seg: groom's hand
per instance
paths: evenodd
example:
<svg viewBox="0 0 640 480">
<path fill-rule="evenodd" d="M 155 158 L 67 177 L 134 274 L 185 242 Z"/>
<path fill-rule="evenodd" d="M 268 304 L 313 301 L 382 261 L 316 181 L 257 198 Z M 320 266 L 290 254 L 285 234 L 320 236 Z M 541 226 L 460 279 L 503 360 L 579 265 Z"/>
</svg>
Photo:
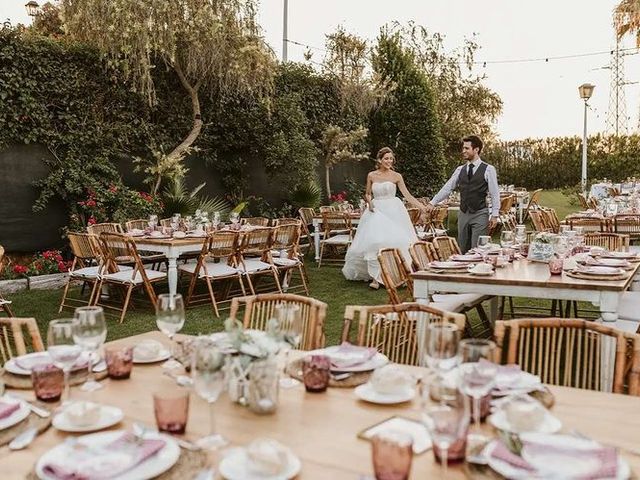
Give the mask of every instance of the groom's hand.
<svg viewBox="0 0 640 480">
<path fill-rule="evenodd" d="M 496 228 L 498 221 L 498 217 L 491 216 L 489 222 L 489 230 L 492 231 Z"/>
<path fill-rule="evenodd" d="M 427 205 L 425 207 L 427 212 L 431 212 L 435 207 L 431 203 L 427 203 Z"/>
</svg>

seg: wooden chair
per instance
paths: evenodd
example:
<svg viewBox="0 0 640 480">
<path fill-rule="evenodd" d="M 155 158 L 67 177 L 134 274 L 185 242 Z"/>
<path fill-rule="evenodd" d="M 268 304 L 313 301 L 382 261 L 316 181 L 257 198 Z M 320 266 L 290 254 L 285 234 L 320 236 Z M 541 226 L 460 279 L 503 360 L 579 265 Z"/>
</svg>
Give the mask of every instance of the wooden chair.
<svg viewBox="0 0 640 480">
<path fill-rule="evenodd" d="M 78 233 L 70 232 L 67 236 L 69 241 L 71 250 L 74 256 L 62 297 L 58 312 L 59 314 L 66 307 L 75 309 L 77 306 L 86 305 L 92 305 L 99 281 L 100 267 L 99 259 L 100 255 L 99 251 L 98 236 L 86 233 Z M 68 297 L 69 289 L 72 282 L 82 281 L 81 295 L 87 285 L 91 288 L 88 299 L 76 298 L 72 298 Z"/>
<path fill-rule="evenodd" d="M 414 302 L 413 289 L 413 282 L 410 276 L 410 271 L 407 267 L 399 250 L 394 248 L 379 249 L 378 255 L 378 259 L 381 269 L 381 274 L 383 283 L 389 295 L 389 300 L 391 304 L 399 304 L 405 301 Z M 402 286 L 407 287 L 403 296 L 399 290 Z"/>
<path fill-rule="evenodd" d="M 269 224 L 269 219 L 265 217 L 247 217 L 241 219 L 241 225 L 246 225 L 263 227 L 267 227 Z"/>
<path fill-rule="evenodd" d="M 149 221 L 146 219 L 137 219 L 135 220 L 130 220 L 125 223 L 125 225 L 127 232 L 131 232 L 133 230 L 145 230 L 149 225 Z"/>
<path fill-rule="evenodd" d="M 413 271 L 426 270 L 431 262 L 438 260 L 437 252 L 432 242 L 417 242 L 410 246 L 409 251 L 412 261 L 412 265 Z"/>
<path fill-rule="evenodd" d="M 447 219 L 448 215 L 448 206 L 437 206 L 433 209 L 430 221 L 430 227 L 434 232 L 437 228 L 439 230 L 446 230 L 444 223 Z"/>
<path fill-rule="evenodd" d="M 528 213 L 534 228 L 535 232 L 539 232 L 550 231 L 546 224 L 544 212 L 540 209 L 531 209 Z"/>
<path fill-rule="evenodd" d="M 97 223 L 99 224 L 87 225 L 87 233 L 98 236 L 103 232 L 114 233 L 118 233 L 122 234 L 124 232 L 120 223 Z"/>
<path fill-rule="evenodd" d="M 312 350 L 324 347 L 325 343 L 324 324 L 326 316 L 327 304 L 312 298 L 291 294 L 280 294 L 265 294 L 234 298 L 231 305 L 230 317 L 242 321 L 245 329 L 252 329 L 265 330 L 269 319 L 275 318 L 276 306 L 283 304 L 300 306 L 303 324 L 303 334 L 299 350 Z M 241 319 L 239 310 L 244 305 L 244 311 Z"/>
<path fill-rule="evenodd" d="M 418 324 L 424 325 L 436 322 L 445 323 L 455 323 L 461 332 L 465 330 L 466 319 L 464 315 L 445 311 L 417 303 L 404 303 L 399 305 L 355 306 L 346 306 L 345 310 L 342 337 L 342 342 L 349 342 L 351 324 L 357 323 L 357 335 L 355 345 L 375 348 L 379 352 L 387 356 L 391 362 L 410 365 L 422 365 L 419 355 L 417 332 Z"/>
<path fill-rule="evenodd" d="M 238 267 L 247 281 L 252 295 L 256 295 L 256 290 L 252 277 L 270 276 L 274 281 L 276 290 L 282 294 L 277 268 L 273 262 L 271 254 L 272 240 L 272 236 L 275 230 L 273 227 L 257 227 L 257 228 L 244 232 L 240 240 L 238 251 Z"/>
<path fill-rule="evenodd" d="M 115 310 L 121 312 L 119 322 L 122 323 L 130 303 L 133 291 L 137 288 L 142 288 L 155 309 L 157 297 L 152 284 L 166 279 L 167 273 L 154 270 L 146 269 L 138 253 L 135 242 L 129 237 L 123 234 L 102 232 L 99 237 L 103 260 L 100 276 L 96 291 L 100 292 L 103 285 L 116 287 L 125 293 L 122 308 L 109 304 L 101 303 L 101 297 L 97 293 L 94 303 L 102 306 L 107 310 Z M 133 268 L 124 269 L 117 263 L 117 256 L 124 250 L 132 260 Z"/>
<path fill-rule="evenodd" d="M 411 221 L 414 226 L 420 223 L 421 213 L 420 209 L 416 208 L 408 208 L 407 211 L 409 215 Z"/>
<path fill-rule="evenodd" d="M 542 383 L 601 391 L 607 391 L 607 386 L 603 384 L 601 365 L 603 346 L 603 339 L 610 339 L 615 356 L 612 375 L 613 379 L 612 392 L 617 393 L 624 393 L 625 374 L 628 370 L 629 394 L 637 395 L 640 372 L 640 336 L 628 333 L 594 322 L 577 319 L 547 318 L 543 319 L 522 319 L 496 322 L 495 335 L 499 358 L 508 364 L 517 363 L 524 371 L 540 376 Z M 627 341 L 632 341 L 634 354 L 632 360 L 633 368 L 627 369 Z"/>
<path fill-rule="evenodd" d="M 13 318 L 0 318 L 0 354 L 1 366 L 13 357 L 24 355 L 28 353 L 44 351 L 44 346 L 35 318 Z"/>
<path fill-rule="evenodd" d="M 319 207 L 319 211 L 322 215 L 322 213 L 327 213 L 336 212 L 339 210 L 334 206 L 321 206 Z"/>
<path fill-rule="evenodd" d="M 285 223 L 275 227 L 271 248 L 273 252 L 278 252 L 278 256 L 273 256 L 272 260 L 280 274 L 280 282 L 282 287 L 285 292 L 302 291 L 307 295 L 309 295 L 307 275 L 303 261 L 303 257 L 299 250 L 299 242 L 301 230 L 300 225 L 300 220 L 295 223 Z M 295 270 L 299 273 L 300 285 L 292 285 Z"/>
<path fill-rule="evenodd" d="M 546 225 L 548 231 L 555 233 L 560 233 L 560 222 L 555 209 L 545 207 L 542 210 L 544 224 Z"/>
<path fill-rule="evenodd" d="M 461 253 L 459 246 L 456 239 L 452 237 L 435 237 L 433 240 L 433 244 L 440 260 L 445 261 L 449 259 L 452 255 Z"/>
<path fill-rule="evenodd" d="M 629 235 L 631 243 L 632 242 L 640 239 L 640 215 L 627 215 L 621 214 L 615 216 L 613 220 L 613 231 L 616 233 Z"/>
<path fill-rule="evenodd" d="M 299 217 L 302 223 L 302 233 L 306 239 L 306 252 L 308 253 L 314 243 L 314 239 L 311 233 L 310 228 L 313 224 L 313 220 L 316 215 L 314 208 L 303 207 L 298 210 Z"/>
<path fill-rule="evenodd" d="M 587 210 L 591 208 L 590 204 L 585 194 L 581 193 L 578 193 L 578 197 L 581 207 L 585 210 Z"/>
<path fill-rule="evenodd" d="M 525 212 L 523 216 L 523 222 L 526 220 L 532 210 L 539 207 L 539 200 L 543 189 L 537 189 L 532 192 L 529 199 Z"/>
<path fill-rule="evenodd" d="M 9 318 L 14 316 L 14 315 L 10 306 L 12 302 L 8 300 L 4 299 L 2 295 L 0 295 L 0 312 L 5 312 Z M 0 246 L 0 272 L 2 272 L 5 266 L 5 251 L 4 247 Z"/>
<path fill-rule="evenodd" d="M 238 267 L 237 259 L 239 236 L 238 232 L 226 232 L 221 231 L 210 234 L 203 242 L 203 246 L 196 263 L 187 263 L 178 267 L 179 272 L 190 277 L 188 292 L 185 302 L 186 306 L 200 304 L 210 300 L 216 317 L 220 317 L 220 303 L 231 303 L 231 288 L 233 280 L 237 282 L 243 297 L 246 293 L 242 277 L 242 272 Z M 197 284 L 201 280 L 207 285 L 207 294 L 196 294 Z M 218 296 L 223 300 L 218 299 L 214 288 L 221 283 L 221 289 Z"/>
<path fill-rule="evenodd" d="M 597 246 L 605 248 L 610 251 L 627 251 L 629 246 L 630 240 L 629 236 L 621 234 L 611 233 L 592 232 L 584 234 L 584 239 L 585 245 L 592 246 Z"/>
<path fill-rule="evenodd" d="M 166 218 L 164 219 L 160 219 L 159 222 L 159 226 L 162 227 L 171 227 L 172 225 L 173 219 L 171 218 Z"/>
<path fill-rule="evenodd" d="M 302 226 L 303 221 L 299 218 L 278 218 L 272 220 L 272 225 L 275 227 L 292 224 L 299 226 L 301 229 L 301 234 L 303 233 Z"/>
<path fill-rule="evenodd" d="M 516 199 L 516 194 L 509 194 L 501 197 L 500 201 L 499 214 L 499 224 L 503 229 L 514 230 L 517 223 L 514 212 L 514 207 Z"/>
<path fill-rule="evenodd" d="M 323 219 L 322 224 L 322 238 L 320 242 L 320 257 L 318 263 L 318 268 L 320 268 L 324 260 L 324 263 L 343 263 L 343 255 L 339 255 L 339 250 L 344 248 L 345 254 L 352 240 L 352 228 L 350 218 L 348 214 L 339 212 L 326 212 L 322 214 Z M 324 259 L 324 252 L 328 247 L 338 258 Z"/>
</svg>

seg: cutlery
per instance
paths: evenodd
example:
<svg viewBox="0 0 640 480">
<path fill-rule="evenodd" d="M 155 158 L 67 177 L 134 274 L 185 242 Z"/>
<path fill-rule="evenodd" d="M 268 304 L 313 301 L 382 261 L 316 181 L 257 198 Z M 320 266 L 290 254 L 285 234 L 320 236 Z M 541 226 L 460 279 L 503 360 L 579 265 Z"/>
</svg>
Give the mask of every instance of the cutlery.
<svg viewBox="0 0 640 480">
<path fill-rule="evenodd" d="M 101 360 L 93 367 L 92 371 L 95 373 L 99 373 L 105 371 L 107 368 L 106 362 L 105 360 Z"/>
<path fill-rule="evenodd" d="M 338 381 L 346 379 L 352 376 L 354 374 L 352 373 L 341 373 L 339 374 L 331 374 L 331 378 L 334 380 Z"/>
<path fill-rule="evenodd" d="M 31 427 L 21 433 L 14 438 L 8 445 L 10 450 L 20 450 L 25 448 L 30 445 L 35 438 L 38 431 L 36 427 Z"/>
<path fill-rule="evenodd" d="M 154 433 L 158 433 L 158 431 L 143 424 L 136 421 L 133 425 L 133 433 L 139 443 L 143 440 L 145 435 L 150 432 Z M 193 442 L 189 441 L 173 436 L 170 437 L 182 448 L 192 451 L 199 451 L 203 449 L 200 446 Z"/>
<path fill-rule="evenodd" d="M 25 402 L 31 411 L 35 414 L 43 418 L 47 418 L 51 416 L 51 413 L 47 410 L 39 407 L 27 400 L 18 395 L 11 393 L 7 393 L 7 396 L 11 398 Z"/>
</svg>

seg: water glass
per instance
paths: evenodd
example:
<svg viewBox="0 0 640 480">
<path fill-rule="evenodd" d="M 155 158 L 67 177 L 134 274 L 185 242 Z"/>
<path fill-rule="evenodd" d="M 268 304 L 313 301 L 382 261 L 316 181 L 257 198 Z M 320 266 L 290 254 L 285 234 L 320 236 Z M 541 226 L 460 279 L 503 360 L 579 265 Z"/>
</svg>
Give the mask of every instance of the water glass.
<svg viewBox="0 0 640 480">
<path fill-rule="evenodd" d="M 66 402 L 70 399 L 69 377 L 71 369 L 82 353 L 82 348 L 74 343 L 73 331 L 74 319 L 60 319 L 53 320 L 49 323 L 47 339 L 48 346 L 47 350 L 51 357 L 55 366 L 62 369 L 64 373 L 64 398 Z"/>
<path fill-rule="evenodd" d="M 445 385 L 444 377 L 446 372 L 450 371 L 458 365 L 459 361 L 458 351 L 460 339 L 460 331 L 456 325 L 451 323 L 431 323 L 427 327 L 423 352 L 426 365 L 436 372 L 437 376 L 436 381 L 441 385 Z M 449 398 L 446 394 L 446 389 L 442 388 L 440 396 L 441 401 L 445 401 Z"/>
<path fill-rule="evenodd" d="M 510 230 L 503 230 L 501 231 L 500 240 L 500 244 L 502 248 L 508 248 L 512 247 L 515 241 L 515 239 L 514 232 Z"/>
<path fill-rule="evenodd" d="M 54 402 L 60 399 L 64 384 L 64 374 L 63 370 L 53 365 L 38 365 L 33 368 L 31 372 L 31 378 L 35 395 L 37 399 L 46 402 Z"/>
<path fill-rule="evenodd" d="M 549 273 L 552 275 L 562 275 L 563 271 L 563 265 L 564 261 L 563 258 L 559 257 L 555 257 L 551 259 L 550 258 L 548 265 L 549 269 Z"/>
<path fill-rule="evenodd" d="M 441 463 L 443 470 L 443 477 L 446 476 L 449 463 L 458 462 L 464 460 L 466 445 L 466 438 L 469 422 L 469 417 L 467 409 L 458 404 L 440 405 L 426 409 L 424 413 L 424 420 L 433 442 L 433 450 L 435 459 Z"/>
<path fill-rule="evenodd" d="M 232 224 L 235 225 L 239 222 L 240 218 L 240 217 L 239 213 L 235 212 L 231 212 L 229 215 L 229 219 Z"/>
<path fill-rule="evenodd" d="M 286 370 L 290 348 L 297 348 L 302 340 L 303 328 L 303 322 L 302 313 L 299 305 L 287 303 L 281 303 L 275 307 L 275 319 L 277 322 L 277 330 L 283 339 L 284 345 L 284 357 L 283 377 L 279 384 L 284 388 L 289 388 L 299 385 L 298 381 L 287 376 Z"/>
<path fill-rule="evenodd" d="M 105 349 L 105 360 L 107 367 L 107 371 L 109 378 L 116 380 L 129 379 L 133 365 L 133 347 L 129 346 L 110 346 Z"/>
<path fill-rule="evenodd" d="M 484 249 L 488 247 L 490 243 L 491 239 L 491 237 L 487 235 L 482 235 L 478 237 L 477 247 L 481 249 Z"/>
<path fill-rule="evenodd" d="M 185 314 L 183 298 L 180 294 L 170 295 L 172 294 L 162 294 L 158 296 L 156 306 L 156 323 L 160 331 L 166 335 L 172 341 L 175 334 L 181 330 L 185 321 Z M 180 363 L 176 361 L 172 358 L 163 364 L 163 368 L 172 369 L 180 367 Z"/>
<path fill-rule="evenodd" d="M 255 413 L 262 414 L 269 414 L 275 412 L 278 404 L 279 386 L 279 371 L 275 357 L 272 357 L 262 360 L 253 361 L 249 370 L 248 399 L 248 403 L 249 409 Z"/>
<path fill-rule="evenodd" d="M 156 215 L 151 215 L 149 216 L 148 225 L 152 231 L 157 227 L 158 223 L 158 216 Z"/>
<path fill-rule="evenodd" d="M 76 308 L 74 315 L 75 320 L 73 328 L 73 334 L 75 343 L 89 353 L 88 372 L 87 380 L 81 387 L 81 391 L 94 391 L 102 388 L 102 385 L 95 380 L 93 373 L 93 363 L 92 359 L 94 354 L 99 355 L 99 351 L 106 339 L 107 331 L 103 308 L 98 306 L 85 306 Z"/>
<path fill-rule="evenodd" d="M 307 392 L 325 392 L 329 385 L 330 375 L 330 358 L 325 355 L 313 355 L 305 359 L 303 365 L 303 381 Z"/>
<path fill-rule="evenodd" d="M 153 394 L 153 403 L 156 422 L 158 430 L 174 434 L 182 434 L 185 432 L 188 418 L 189 406 L 189 392 L 184 390 L 173 390 L 160 392 Z"/>
<path fill-rule="evenodd" d="M 371 441 L 372 445 L 372 458 L 375 476 L 376 480 L 407 480 L 410 474 L 413 456 L 413 438 L 409 435 L 403 432 L 389 430 L 391 431 L 382 432 L 374 436 Z"/>
</svg>

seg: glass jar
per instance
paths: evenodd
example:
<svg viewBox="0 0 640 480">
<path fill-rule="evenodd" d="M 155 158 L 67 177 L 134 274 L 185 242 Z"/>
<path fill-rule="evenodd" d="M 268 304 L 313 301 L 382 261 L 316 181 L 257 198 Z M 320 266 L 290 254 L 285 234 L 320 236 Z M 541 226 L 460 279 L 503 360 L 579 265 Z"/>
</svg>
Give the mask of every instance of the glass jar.
<svg viewBox="0 0 640 480">
<path fill-rule="evenodd" d="M 237 355 L 231 355 L 227 357 L 225 366 L 226 370 L 227 386 L 228 395 L 232 401 L 244 406 L 246 406 L 247 402 L 246 398 L 249 381 L 249 370 L 251 366 L 251 363 L 245 365 L 242 360 L 242 357 Z"/>
<path fill-rule="evenodd" d="M 328 388 L 330 377 L 330 358 L 325 355 L 313 355 L 309 358 L 305 359 L 303 366 L 303 379 L 306 391 L 311 392 L 324 392 Z"/>
<path fill-rule="evenodd" d="M 255 413 L 262 414 L 267 414 L 274 413 L 277 408 L 279 388 L 279 372 L 277 362 L 274 356 L 266 359 L 253 361 L 249 370 L 249 380 L 247 392 L 249 409 Z"/>
</svg>

